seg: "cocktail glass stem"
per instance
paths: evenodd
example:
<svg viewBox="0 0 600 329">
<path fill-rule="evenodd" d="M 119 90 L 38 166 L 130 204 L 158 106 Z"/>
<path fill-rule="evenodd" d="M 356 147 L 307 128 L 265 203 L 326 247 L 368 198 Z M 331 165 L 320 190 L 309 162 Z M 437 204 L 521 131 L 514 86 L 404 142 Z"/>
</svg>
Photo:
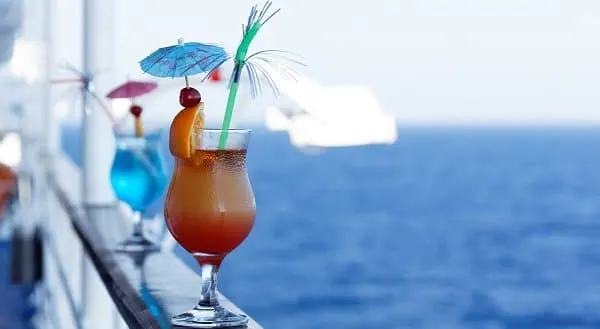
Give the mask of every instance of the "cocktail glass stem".
<svg viewBox="0 0 600 329">
<path fill-rule="evenodd" d="M 219 328 L 240 327 L 245 326 L 248 322 L 248 317 L 242 314 L 236 314 L 226 309 L 220 305 L 217 290 L 217 278 L 218 266 L 214 264 L 200 264 L 201 294 L 198 304 L 191 310 L 173 317 L 172 322 L 175 326 L 197 328 Z"/>
<path fill-rule="evenodd" d="M 133 214 L 134 223 L 133 227 L 133 231 L 132 235 L 138 237 L 143 237 L 143 221 L 141 216 L 141 212 L 137 211 L 136 210 Z"/>
<path fill-rule="evenodd" d="M 143 220 L 140 211 L 135 211 L 133 215 L 134 218 L 133 231 L 130 237 L 121 243 L 119 245 L 115 251 L 128 253 L 129 252 L 140 252 L 144 251 L 148 252 L 159 251 L 160 247 L 154 242 L 149 239 L 144 235 L 143 228 Z"/>
<path fill-rule="evenodd" d="M 216 287 L 217 283 L 217 269 L 215 265 L 211 264 L 205 264 L 201 266 L 201 295 L 197 306 L 207 307 L 205 306 L 211 307 L 218 306 L 219 304 Z"/>
</svg>

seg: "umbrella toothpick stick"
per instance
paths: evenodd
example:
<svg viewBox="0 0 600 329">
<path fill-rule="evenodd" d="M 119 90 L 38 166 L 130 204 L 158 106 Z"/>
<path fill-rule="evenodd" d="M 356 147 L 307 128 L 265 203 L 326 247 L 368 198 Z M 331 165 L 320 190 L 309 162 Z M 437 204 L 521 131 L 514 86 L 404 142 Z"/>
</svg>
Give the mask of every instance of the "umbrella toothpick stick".
<svg viewBox="0 0 600 329">
<path fill-rule="evenodd" d="M 189 82 L 188 77 L 186 74 L 184 77 L 186 88 L 189 88 Z M 182 46 L 184 43 L 184 39 L 182 38 L 180 38 L 176 41 L 178 42 L 178 46 Z"/>
<path fill-rule="evenodd" d="M 154 82 L 137 81 L 129 80 L 115 88 L 106 95 L 107 98 L 112 99 L 129 99 L 131 104 L 129 111 L 134 117 L 135 129 L 135 137 L 143 137 L 143 127 L 141 115 L 143 110 L 141 106 L 137 105 L 135 101 L 137 97 L 151 92 L 157 88 L 157 84 Z"/>
<path fill-rule="evenodd" d="M 70 83 L 79 83 L 83 81 L 81 78 L 67 78 L 65 79 L 57 79 L 51 80 L 52 85 L 53 84 Z"/>
</svg>

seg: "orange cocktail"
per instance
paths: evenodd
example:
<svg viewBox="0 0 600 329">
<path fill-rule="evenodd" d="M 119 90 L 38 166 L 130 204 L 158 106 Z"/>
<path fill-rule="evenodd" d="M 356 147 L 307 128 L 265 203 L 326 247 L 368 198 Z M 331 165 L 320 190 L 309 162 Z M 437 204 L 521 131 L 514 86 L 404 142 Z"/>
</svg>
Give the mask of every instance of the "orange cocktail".
<svg viewBox="0 0 600 329">
<path fill-rule="evenodd" d="M 239 149 L 219 150 L 194 150 L 193 156 L 188 159 L 175 157 L 175 167 L 165 204 L 165 215 L 168 227 L 174 238 L 189 252 L 195 256 L 199 263 L 210 262 L 218 266 L 224 257 L 242 243 L 253 227 L 255 216 L 255 201 L 246 170 L 246 152 L 245 145 L 239 145 Z M 211 147 L 205 143 L 197 147 Z"/>
<path fill-rule="evenodd" d="M 216 285 L 216 276 L 224 258 L 245 240 L 253 227 L 255 218 L 255 202 L 246 167 L 246 158 L 249 130 L 218 130 L 204 129 L 203 110 L 203 103 L 188 105 L 178 113 L 171 123 L 169 141 L 169 147 L 175 161 L 174 171 L 172 176 L 165 203 L 165 217 L 168 229 L 179 244 L 194 256 L 200 266 L 201 294 L 198 304 L 191 310 L 173 317 L 172 323 L 178 327 L 216 328 L 242 326 L 248 322 L 246 315 L 234 313 L 222 307 L 219 303 Z M 228 134 L 228 141 L 226 145 L 219 144 L 219 138 L 223 132 Z"/>
<path fill-rule="evenodd" d="M 283 78 L 296 78 L 294 70 L 276 62 L 268 55 L 282 56 L 279 50 L 264 50 L 252 54 L 248 53 L 250 45 L 263 25 L 273 17 L 280 9 L 271 10 L 272 1 L 267 1 L 261 9 L 254 5 L 243 27 L 243 34 L 234 56 L 229 56 L 222 47 L 213 44 L 185 43 L 180 38 L 177 45 L 158 49 L 139 63 L 143 71 L 157 77 L 184 77 L 186 87 L 180 90 L 179 101 L 182 108 L 170 124 L 169 148 L 175 159 L 175 167 L 165 203 L 165 217 L 169 231 L 180 245 L 193 255 L 200 266 L 201 288 L 200 302 L 191 310 L 172 317 L 172 324 L 177 327 L 210 328 L 237 327 L 245 325 L 249 320 L 245 315 L 233 313 L 219 305 L 216 289 L 216 275 L 224 258 L 245 240 L 253 227 L 255 216 L 255 201 L 246 170 L 246 151 L 250 132 L 246 130 L 230 130 L 231 123 L 242 74 L 247 73 L 252 96 L 257 96 L 262 90 L 261 84 L 266 81 L 276 96 L 279 92 L 275 82 Z M 209 130 L 204 127 L 202 98 L 199 91 L 190 86 L 188 76 L 205 73 L 209 76 L 231 57 L 234 63 L 221 130 Z M 282 75 L 278 78 L 274 78 L 270 72 L 277 72 Z M 301 64 L 297 60 L 291 59 L 295 63 Z"/>
</svg>

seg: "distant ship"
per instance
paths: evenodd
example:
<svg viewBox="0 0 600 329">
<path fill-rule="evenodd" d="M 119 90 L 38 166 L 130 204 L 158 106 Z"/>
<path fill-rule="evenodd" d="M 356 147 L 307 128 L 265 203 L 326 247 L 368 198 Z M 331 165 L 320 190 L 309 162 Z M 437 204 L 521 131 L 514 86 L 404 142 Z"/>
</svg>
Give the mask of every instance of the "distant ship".
<svg viewBox="0 0 600 329">
<path fill-rule="evenodd" d="M 303 76 L 301 81 L 292 83 L 281 81 L 282 89 L 294 105 L 290 106 L 271 106 L 266 110 L 265 125 L 270 131 L 287 131 L 291 144 L 304 150 L 377 144 L 393 144 L 397 138 L 397 127 L 395 118 L 384 110 L 375 95 L 367 86 L 323 86 Z"/>
</svg>

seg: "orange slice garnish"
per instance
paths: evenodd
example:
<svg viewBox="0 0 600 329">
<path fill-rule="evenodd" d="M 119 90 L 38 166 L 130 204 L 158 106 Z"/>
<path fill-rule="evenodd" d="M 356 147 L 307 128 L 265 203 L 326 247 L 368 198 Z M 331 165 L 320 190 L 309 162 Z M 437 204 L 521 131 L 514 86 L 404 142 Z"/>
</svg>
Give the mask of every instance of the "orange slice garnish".
<svg viewBox="0 0 600 329">
<path fill-rule="evenodd" d="M 174 156 L 189 160 L 195 152 L 195 132 L 204 127 L 203 103 L 201 103 L 196 106 L 189 108 L 183 108 L 173 119 L 170 127 L 169 144 L 170 151 Z"/>
</svg>

